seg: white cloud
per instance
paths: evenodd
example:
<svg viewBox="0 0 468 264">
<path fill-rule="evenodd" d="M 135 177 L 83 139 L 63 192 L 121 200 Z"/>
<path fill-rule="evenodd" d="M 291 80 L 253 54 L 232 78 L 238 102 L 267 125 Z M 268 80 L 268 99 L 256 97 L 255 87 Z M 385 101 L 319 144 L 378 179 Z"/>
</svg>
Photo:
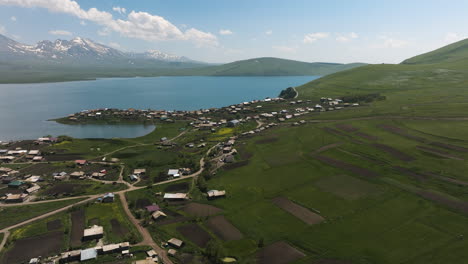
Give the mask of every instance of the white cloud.
<svg viewBox="0 0 468 264">
<path fill-rule="evenodd" d="M 277 51 L 284 53 L 295 53 L 297 51 L 297 47 L 281 46 L 273 46 L 272 48 Z"/>
<path fill-rule="evenodd" d="M 459 34 L 452 32 L 448 32 L 445 37 L 444 40 L 446 44 L 453 43 L 464 39 L 467 38 Z"/>
<path fill-rule="evenodd" d="M 111 34 L 109 33 L 111 33 L 109 28 L 104 28 L 102 29 L 97 31 L 97 34 L 101 36 L 107 36 Z"/>
<path fill-rule="evenodd" d="M 110 13 L 93 8 L 86 10 L 82 9 L 76 1 L 70 0 L 0 0 L 0 5 L 19 6 L 29 8 L 38 7 L 45 8 L 52 12 L 69 14 L 83 20 L 94 22 L 111 31 L 116 32 L 125 37 L 141 39 L 148 41 L 168 41 L 173 40 L 186 41 L 190 41 L 194 43 L 198 46 L 218 46 L 218 41 L 216 36 L 208 32 L 204 32 L 194 28 L 190 28 L 184 32 L 167 20 L 162 17 L 145 12 L 138 12 L 132 11 L 128 14 L 126 19 L 114 19 Z"/>
<path fill-rule="evenodd" d="M 357 33 L 353 32 L 349 32 L 351 33 L 343 34 L 337 34 L 336 39 L 339 42 L 348 42 L 359 37 Z"/>
<path fill-rule="evenodd" d="M 309 43 L 313 43 L 317 41 L 317 40 L 324 39 L 329 37 L 329 33 L 325 32 L 318 32 L 314 33 L 310 33 L 305 35 L 303 41 L 303 42 L 308 44 Z"/>
<path fill-rule="evenodd" d="M 219 32 L 220 35 L 231 35 L 234 33 L 230 30 L 228 29 L 221 29 Z"/>
<path fill-rule="evenodd" d="M 16 20 L 18 19 L 14 16 L 11 16 L 10 20 L 14 22 L 18 21 Z"/>
<path fill-rule="evenodd" d="M 125 14 L 126 13 L 126 9 L 122 7 L 116 6 L 117 7 L 113 7 L 112 10 L 121 14 Z"/>
<path fill-rule="evenodd" d="M 85 21 L 81 20 L 80 23 L 80 25 L 85 26 L 87 25 Z"/>
<path fill-rule="evenodd" d="M 116 49 L 121 49 L 121 45 L 115 42 L 109 42 L 108 45 L 109 46 Z"/>
<path fill-rule="evenodd" d="M 273 31 L 272 30 L 268 30 L 264 33 L 267 35 L 272 35 L 273 33 Z"/>
<path fill-rule="evenodd" d="M 404 40 L 397 39 L 386 35 L 382 35 L 384 36 L 379 36 L 379 39 L 383 41 L 382 46 L 385 48 L 401 48 L 406 46 L 410 43 L 408 41 Z"/>
<path fill-rule="evenodd" d="M 6 32 L 6 28 L 4 26 L 0 25 L 0 34 L 5 34 Z"/>
<path fill-rule="evenodd" d="M 52 30 L 48 32 L 48 33 L 52 35 L 65 36 L 71 36 L 72 34 L 71 32 L 64 30 Z"/>
</svg>

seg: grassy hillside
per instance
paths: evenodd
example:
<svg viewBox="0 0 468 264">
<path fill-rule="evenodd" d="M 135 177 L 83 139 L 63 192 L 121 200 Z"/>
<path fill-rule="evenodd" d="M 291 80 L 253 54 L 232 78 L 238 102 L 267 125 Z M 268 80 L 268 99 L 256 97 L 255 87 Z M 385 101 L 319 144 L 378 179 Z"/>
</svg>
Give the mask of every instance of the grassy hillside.
<svg viewBox="0 0 468 264">
<path fill-rule="evenodd" d="M 230 63 L 222 65 L 205 67 L 207 64 L 188 62 L 152 62 L 146 61 L 140 64 L 130 65 L 128 63 L 116 62 L 115 65 L 108 64 L 102 65 L 95 65 L 91 64 L 85 66 L 77 64 L 57 65 L 44 62 L 37 62 L 31 63 L 27 61 L 16 62 L 0 61 L 0 83 L 21 83 L 44 82 L 54 82 L 80 80 L 85 80 L 110 77 L 130 77 L 177 76 L 291 76 L 314 75 L 325 75 L 365 65 L 360 63 L 346 64 L 324 63 L 310 63 L 288 60 L 273 58 L 261 58 Z"/>
<path fill-rule="evenodd" d="M 430 52 L 413 57 L 402 62 L 402 64 L 428 64 L 450 62 L 454 62 L 462 60 L 468 60 L 468 39 L 463 40 L 441 48 Z"/>
<path fill-rule="evenodd" d="M 366 64 L 360 63 L 345 64 L 331 63 L 311 63 L 275 58 L 256 58 L 247 60 L 239 61 L 221 65 L 176 71 L 174 75 L 193 75 L 216 76 L 290 76 L 313 75 L 325 75 L 361 66 Z"/>
</svg>

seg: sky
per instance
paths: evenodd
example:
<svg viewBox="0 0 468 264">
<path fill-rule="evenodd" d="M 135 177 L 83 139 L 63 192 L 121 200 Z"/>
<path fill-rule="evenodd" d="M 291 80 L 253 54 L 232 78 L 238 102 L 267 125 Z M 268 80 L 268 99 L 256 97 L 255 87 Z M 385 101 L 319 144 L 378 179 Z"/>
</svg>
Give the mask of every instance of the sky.
<svg viewBox="0 0 468 264">
<path fill-rule="evenodd" d="M 0 33 L 26 44 L 33 44 L 41 40 L 70 39 L 76 37 L 84 37 L 123 51 L 141 52 L 152 49 L 183 56 L 200 61 L 222 63 L 258 57 L 276 57 L 311 62 L 333 62 L 398 63 L 407 58 L 429 51 L 465 38 L 468 34 L 468 15 L 468 1 L 412 0 L 329 0 L 325 1 L 297 0 L 137 0 L 0 0 Z"/>
</svg>

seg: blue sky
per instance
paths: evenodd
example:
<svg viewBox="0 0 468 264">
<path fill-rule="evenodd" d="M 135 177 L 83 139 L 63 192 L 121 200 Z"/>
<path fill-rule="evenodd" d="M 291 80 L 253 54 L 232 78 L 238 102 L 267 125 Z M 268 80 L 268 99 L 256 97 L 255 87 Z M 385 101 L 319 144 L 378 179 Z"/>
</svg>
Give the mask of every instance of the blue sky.
<svg viewBox="0 0 468 264">
<path fill-rule="evenodd" d="M 466 10 L 468 10 L 468 1 L 452 1 L 448 4 L 438 0 L 386 1 L 370 0 L 342 1 L 336 0 L 320 1 L 290 0 L 286 1 L 246 0 L 229 1 L 225 0 L 174 0 L 170 1 L 152 0 L 126 1 L 94 0 L 0 0 L 0 32 L 21 42 L 31 44 L 44 39 L 53 40 L 57 38 L 68 39 L 78 36 L 85 37 L 122 50 L 138 52 L 153 49 L 184 56 L 207 62 L 226 62 L 257 57 L 271 56 L 305 61 L 389 63 L 397 63 L 407 58 L 464 38 L 468 35 Z"/>
</svg>

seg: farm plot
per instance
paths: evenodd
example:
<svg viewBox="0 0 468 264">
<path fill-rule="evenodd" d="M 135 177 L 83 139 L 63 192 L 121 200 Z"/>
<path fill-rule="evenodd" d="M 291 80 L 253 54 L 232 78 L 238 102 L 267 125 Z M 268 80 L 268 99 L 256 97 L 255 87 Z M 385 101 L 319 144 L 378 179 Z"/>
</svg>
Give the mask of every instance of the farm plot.
<svg viewBox="0 0 468 264">
<path fill-rule="evenodd" d="M 187 220 L 187 218 L 180 214 L 174 211 L 168 209 L 164 209 L 164 214 L 165 212 L 167 216 L 168 214 L 168 217 L 161 220 L 156 221 L 156 224 L 161 226 L 162 225 L 166 225 L 176 223 L 183 222 Z"/>
<path fill-rule="evenodd" d="M 70 244 L 72 248 L 75 248 L 81 246 L 81 238 L 82 238 L 85 226 L 85 212 L 82 208 L 80 210 L 72 212 L 71 215 L 71 220 L 72 224 L 71 229 L 71 233 Z"/>
<path fill-rule="evenodd" d="M 145 198 L 140 198 L 136 200 L 135 208 L 136 207 L 138 209 L 143 209 L 147 206 L 151 205 L 152 204 L 150 200 Z"/>
<path fill-rule="evenodd" d="M 451 159 L 458 160 L 462 161 L 463 159 L 457 156 L 451 154 L 447 152 L 424 146 L 417 146 L 417 150 L 418 149 L 423 152 L 432 154 L 439 157 Z"/>
<path fill-rule="evenodd" d="M 356 133 L 355 134 L 355 135 L 368 140 L 374 141 L 380 139 L 376 136 L 375 136 L 362 132 L 358 132 Z"/>
<path fill-rule="evenodd" d="M 202 228 L 198 225 L 194 223 L 190 223 L 192 224 L 189 224 L 177 227 L 177 231 L 192 242 L 198 246 L 204 248 L 206 245 L 211 239 L 211 237 L 208 232 L 207 232 Z"/>
<path fill-rule="evenodd" d="M 377 173 L 361 167 L 351 164 L 325 156 L 315 156 L 316 159 L 322 162 L 331 166 L 346 170 L 358 175 L 366 177 L 377 177 L 378 175 Z"/>
<path fill-rule="evenodd" d="M 282 209 L 293 215 L 309 225 L 317 224 L 323 221 L 324 219 L 323 217 L 313 212 L 308 209 L 297 204 L 283 197 L 277 197 L 272 200 L 273 203 Z"/>
<path fill-rule="evenodd" d="M 375 143 L 371 145 L 380 150 L 384 151 L 388 153 L 395 158 L 400 160 L 408 162 L 413 160 L 415 159 L 411 156 L 401 151 L 390 146 L 383 144 Z"/>
<path fill-rule="evenodd" d="M 327 150 L 341 146 L 344 143 L 340 142 L 336 142 L 338 143 L 335 143 L 323 146 L 313 152 L 316 154 L 323 152 Z"/>
<path fill-rule="evenodd" d="M 12 249 L 6 252 L 3 258 L 1 263 L 7 264 L 16 263 L 22 263 L 30 260 L 31 258 L 39 256 L 46 256 L 56 254 L 60 252 L 62 244 L 63 232 L 61 231 L 54 231 L 43 235 L 27 238 L 17 240 L 14 245 Z"/>
<path fill-rule="evenodd" d="M 222 215 L 218 215 L 220 216 L 215 216 L 206 221 L 206 225 L 220 238 L 225 241 L 238 240 L 243 238 L 243 234 Z"/>
<path fill-rule="evenodd" d="M 300 259 L 305 256 L 305 254 L 283 241 L 279 241 L 268 246 L 264 248 L 257 253 L 257 262 L 260 264 L 286 264 Z"/>
<path fill-rule="evenodd" d="M 112 228 L 112 232 L 118 236 L 123 237 L 129 232 L 128 228 L 122 225 L 117 219 L 114 218 L 110 220 L 110 221 Z"/>
<path fill-rule="evenodd" d="M 343 131 L 348 133 L 352 133 L 357 131 L 360 129 L 358 128 L 357 128 L 349 124 L 338 124 L 336 125 L 335 126 L 335 127 Z"/>
<path fill-rule="evenodd" d="M 449 150 L 452 150 L 460 152 L 468 152 L 468 148 L 462 147 L 463 146 L 458 146 L 450 144 L 439 142 L 431 142 L 430 145 L 431 145 L 442 148 Z"/>
<path fill-rule="evenodd" d="M 50 231 L 62 228 L 62 223 L 60 219 L 55 219 L 55 220 L 47 222 L 47 230 Z"/>
<path fill-rule="evenodd" d="M 403 173 L 419 181 L 423 181 L 427 180 L 428 177 L 425 175 L 420 174 L 412 171 L 409 169 L 403 167 L 397 166 L 395 166 L 392 168 L 399 172 Z"/>
<path fill-rule="evenodd" d="M 190 187 L 190 183 L 188 182 L 181 182 L 183 183 L 172 184 L 168 186 L 163 190 L 166 192 L 188 192 Z"/>
<path fill-rule="evenodd" d="M 314 183 L 318 188 L 324 191 L 332 193 L 342 198 L 349 200 L 353 200 L 357 199 L 371 195 L 379 194 L 380 191 L 377 185 L 369 183 L 365 181 L 351 176 L 345 175 L 335 175 L 331 176 L 324 176 Z"/>
<path fill-rule="evenodd" d="M 205 217 L 218 214 L 222 212 L 222 209 L 216 207 L 211 205 L 196 203 L 190 203 L 182 207 L 182 211 L 190 215 L 196 216 L 197 217 Z"/>
<path fill-rule="evenodd" d="M 388 132 L 402 136 L 411 140 L 412 140 L 424 143 L 428 141 L 424 138 L 416 136 L 410 134 L 405 130 L 401 128 L 395 126 L 384 124 L 378 126 L 380 127 L 380 128 Z"/>
<path fill-rule="evenodd" d="M 230 170 L 231 170 L 245 166 L 249 164 L 249 160 L 243 160 L 245 161 L 234 162 L 236 163 L 227 164 L 223 166 L 223 169 L 227 171 Z"/>
<path fill-rule="evenodd" d="M 327 127 L 323 127 L 322 129 L 326 132 L 337 136 L 341 136 L 349 138 L 351 137 L 347 134 L 343 132 L 333 128 Z"/>
<path fill-rule="evenodd" d="M 71 194 L 75 192 L 79 192 L 85 189 L 90 186 L 92 185 L 88 184 L 83 184 L 65 183 L 61 183 L 53 186 L 49 188 L 44 191 L 44 194 L 49 195 L 55 196 L 60 195 L 67 195 Z"/>
</svg>

